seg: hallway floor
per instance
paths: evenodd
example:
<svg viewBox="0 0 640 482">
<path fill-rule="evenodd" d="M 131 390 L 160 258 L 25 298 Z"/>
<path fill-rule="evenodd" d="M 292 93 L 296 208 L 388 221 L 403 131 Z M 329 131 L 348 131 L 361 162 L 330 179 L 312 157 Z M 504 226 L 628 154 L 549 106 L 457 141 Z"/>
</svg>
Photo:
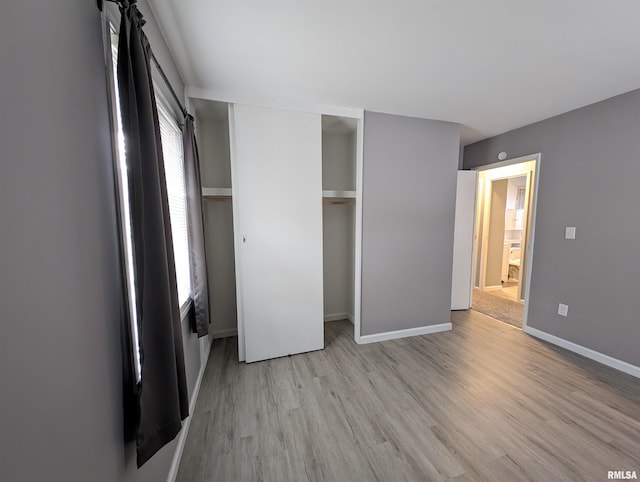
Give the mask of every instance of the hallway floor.
<svg viewBox="0 0 640 482">
<path fill-rule="evenodd" d="M 512 325 L 518 328 L 522 328 L 524 313 L 524 302 L 516 301 L 518 285 L 516 281 L 513 285 L 505 283 L 506 286 L 499 290 L 490 290 L 480 291 L 474 287 L 472 298 L 472 309 L 501 321 Z"/>
<path fill-rule="evenodd" d="M 489 291 L 490 294 L 514 301 L 518 301 L 518 280 L 511 280 L 513 281 L 508 281 L 502 284 L 502 288 L 500 289 Z"/>
</svg>

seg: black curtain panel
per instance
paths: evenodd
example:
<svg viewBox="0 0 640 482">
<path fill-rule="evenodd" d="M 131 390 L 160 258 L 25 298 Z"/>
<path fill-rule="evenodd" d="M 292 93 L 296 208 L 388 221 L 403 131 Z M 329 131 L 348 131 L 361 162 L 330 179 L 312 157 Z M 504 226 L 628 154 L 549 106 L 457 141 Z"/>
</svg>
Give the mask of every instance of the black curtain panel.
<svg viewBox="0 0 640 482">
<path fill-rule="evenodd" d="M 210 317 L 209 310 L 209 298 L 206 257 L 204 243 L 204 229 L 201 182 L 198 151 L 195 134 L 193 117 L 186 113 L 183 133 L 185 176 L 187 199 L 192 280 L 192 296 L 194 305 L 193 330 L 200 337 L 207 335 L 209 330 Z"/>
<path fill-rule="evenodd" d="M 141 359 L 141 379 L 138 389 L 138 415 L 136 435 L 137 463 L 140 467 L 155 453 L 178 434 L 181 428 L 181 421 L 188 416 L 188 401 L 171 229 L 159 124 L 150 68 L 151 48 L 142 28 L 144 21 L 133 0 L 121 2 L 121 23 L 119 37 L 117 72 L 129 181 L 129 189 L 136 283 L 137 305 Z"/>
</svg>

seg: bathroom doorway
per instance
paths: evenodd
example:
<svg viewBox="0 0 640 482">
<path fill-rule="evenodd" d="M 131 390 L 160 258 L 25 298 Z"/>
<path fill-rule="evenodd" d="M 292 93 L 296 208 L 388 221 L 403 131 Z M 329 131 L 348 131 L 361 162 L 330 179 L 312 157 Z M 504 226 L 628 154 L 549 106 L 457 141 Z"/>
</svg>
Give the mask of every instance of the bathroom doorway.
<svg viewBox="0 0 640 482">
<path fill-rule="evenodd" d="M 534 185 L 536 170 L 536 158 L 529 157 L 527 161 L 519 159 L 495 167 L 490 165 L 478 171 L 476 211 L 474 235 L 472 309 L 476 310 L 519 328 L 523 327 L 529 277 L 529 247 L 532 241 L 531 233 L 534 196 Z"/>
</svg>

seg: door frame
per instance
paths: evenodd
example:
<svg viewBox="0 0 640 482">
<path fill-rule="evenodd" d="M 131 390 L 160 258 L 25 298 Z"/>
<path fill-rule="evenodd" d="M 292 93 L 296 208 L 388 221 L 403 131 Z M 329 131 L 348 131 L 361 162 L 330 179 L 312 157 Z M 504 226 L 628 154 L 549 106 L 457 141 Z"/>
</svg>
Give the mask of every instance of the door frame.
<svg viewBox="0 0 640 482">
<path fill-rule="evenodd" d="M 480 172 L 533 161 L 533 175 L 528 182 L 533 184 L 533 190 L 529 189 L 529 198 L 528 209 L 525 208 L 526 214 L 523 229 L 525 236 L 525 253 L 521 253 L 521 266 L 520 281 L 525 280 L 524 308 L 523 325 L 521 329 L 525 330 L 527 326 L 529 308 L 531 280 L 533 261 L 535 234 L 538 193 L 541 164 L 541 153 L 537 153 L 475 167 L 471 169 Z M 480 237 L 482 233 L 478 233 L 480 221 L 480 216 L 483 216 L 483 231 L 487 214 L 486 202 L 477 203 L 474 215 L 474 236 L 472 252 L 473 260 L 471 281 L 473 290 L 478 272 L 478 244 L 483 245 Z M 487 188 L 485 182 L 495 180 L 502 179 L 515 176 L 507 174 L 489 180 L 478 177 L 477 189 L 483 180 L 482 190 L 478 189 L 477 196 L 478 202 L 483 195 L 486 199 Z M 480 272 L 479 286 L 485 285 Z M 486 249 L 483 249 L 479 256 L 486 256 Z M 521 296 L 521 285 L 518 291 Z"/>
<path fill-rule="evenodd" d="M 471 306 L 474 281 L 473 277 L 474 237 L 476 232 L 475 223 L 475 217 L 477 202 L 478 172 L 471 170 L 458 170 L 457 177 L 456 200 L 452 280 L 452 302 L 451 307 L 452 311 L 459 310 L 468 310 Z M 462 297 L 457 295 L 462 289 L 466 290 L 465 295 L 466 301 L 463 303 L 459 302 Z M 470 220 L 470 236 L 464 236 Z M 465 278 L 468 284 L 466 288 L 461 288 Z M 463 198 L 465 194 L 473 196 L 471 200 Z M 471 250 L 468 251 L 469 240 L 471 244 Z M 471 186 L 467 184 L 472 181 Z M 471 209 L 469 216 L 469 206 Z"/>
<path fill-rule="evenodd" d="M 257 96 L 234 96 L 222 91 L 190 87 L 185 87 L 185 94 L 186 102 L 197 99 L 226 103 L 228 107 L 230 147 L 230 154 L 232 183 L 238 181 L 234 179 L 235 145 L 235 134 L 233 105 L 238 104 L 254 105 L 279 109 L 305 112 L 357 119 L 356 150 L 356 191 L 354 253 L 354 306 L 353 311 L 354 339 L 355 343 L 361 343 L 362 281 L 362 255 L 363 181 L 364 161 L 363 163 L 365 110 L 361 108 L 343 107 L 331 105 L 276 99 Z M 236 264 L 236 291 L 238 311 L 237 316 L 238 346 L 239 360 L 245 362 L 245 353 L 244 326 L 242 322 L 243 315 L 241 307 L 243 297 L 237 277 L 241 275 Z M 233 211 L 238 212 L 237 200 L 232 196 Z M 234 249 L 237 254 L 239 247 L 234 234 Z M 234 220 L 233 228 L 236 233 L 238 228 Z"/>
<path fill-rule="evenodd" d="M 238 298 L 238 324 L 245 345 L 238 358 L 248 363 L 324 349 L 322 215 L 321 114 L 257 106 L 232 104 L 229 117 L 233 122 L 231 135 L 234 139 L 231 163 L 234 210 L 234 224 L 236 279 Z M 283 190 L 277 188 L 282 173 L 294 168 L 299 175 L 296 183 Z M 293 276 L 273 276 L 281 267 Z M 287 232 L 293 221 L 297 227 Z M 264 256 L 264 247 L 271 251 Z M 238 138 L 240 128 L 244 137 Z M 263 280 L 271 280 L 266 287 Z M 294 252 L 294 259 L 287 255 Z"/>
<path fill-rule="evenodd" d="M 354 253 L 354 303 L 353 310 L 354 342 L 361 344 L 362 279 L 362 244 L 363 192 L 363 180 L 364 124 L 365 120 L 364 109 L 347 108 L 319 105 L 259 103 L 259 105 L 276 109 L 299 111 L 357 119 L 356 144 L 356 191 Z M 242 102 L 195 89 L 188 89 L 187 96 L 189 100 L 195 98 L 220 102 L 226 102 L 228 106 L 230 160 L 232 185 L 237 185 L 236 160 L 235 145 L 236 141 L 234 105 Z M 238 265 L 240 252 L 242 247 L 238 237 L 234 235 L 235 266 L 237 309 L 238 355 L 241 362 L 246 361 L 244 315 L 243 310 L 244 296 L 242 286 L 242 271 Z M 232 196 L 232 204 L 234 213 L 238 213 L 239 205 L 238 196 Z M 239 226 L 237 222 L 237 216 L 233 216 L 233 233 L 239 232 Z M 248 105 L 258 105 L 250 102 L 243 102 Z"/>
</svg>

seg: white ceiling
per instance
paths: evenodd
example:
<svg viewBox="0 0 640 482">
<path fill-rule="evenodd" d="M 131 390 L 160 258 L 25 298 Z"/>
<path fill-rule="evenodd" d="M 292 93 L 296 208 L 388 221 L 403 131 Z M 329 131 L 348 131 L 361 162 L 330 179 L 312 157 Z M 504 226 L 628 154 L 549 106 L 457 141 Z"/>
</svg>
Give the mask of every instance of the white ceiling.
<svg viewBox="0 0 640 482">
<path fill-rule="evenodd" d="M 276 1 L 148 0 L 188 86 L 205 89 L 214 97 L 225 99 L 252 98 L 266 104 L 293 103 L 341 106 L 462 123 L 464 145 L 640 87 L 640 0 L 452 0 L 411 2 L 395 1 L 339 1 L 317 0 Z"/>
</svg>

